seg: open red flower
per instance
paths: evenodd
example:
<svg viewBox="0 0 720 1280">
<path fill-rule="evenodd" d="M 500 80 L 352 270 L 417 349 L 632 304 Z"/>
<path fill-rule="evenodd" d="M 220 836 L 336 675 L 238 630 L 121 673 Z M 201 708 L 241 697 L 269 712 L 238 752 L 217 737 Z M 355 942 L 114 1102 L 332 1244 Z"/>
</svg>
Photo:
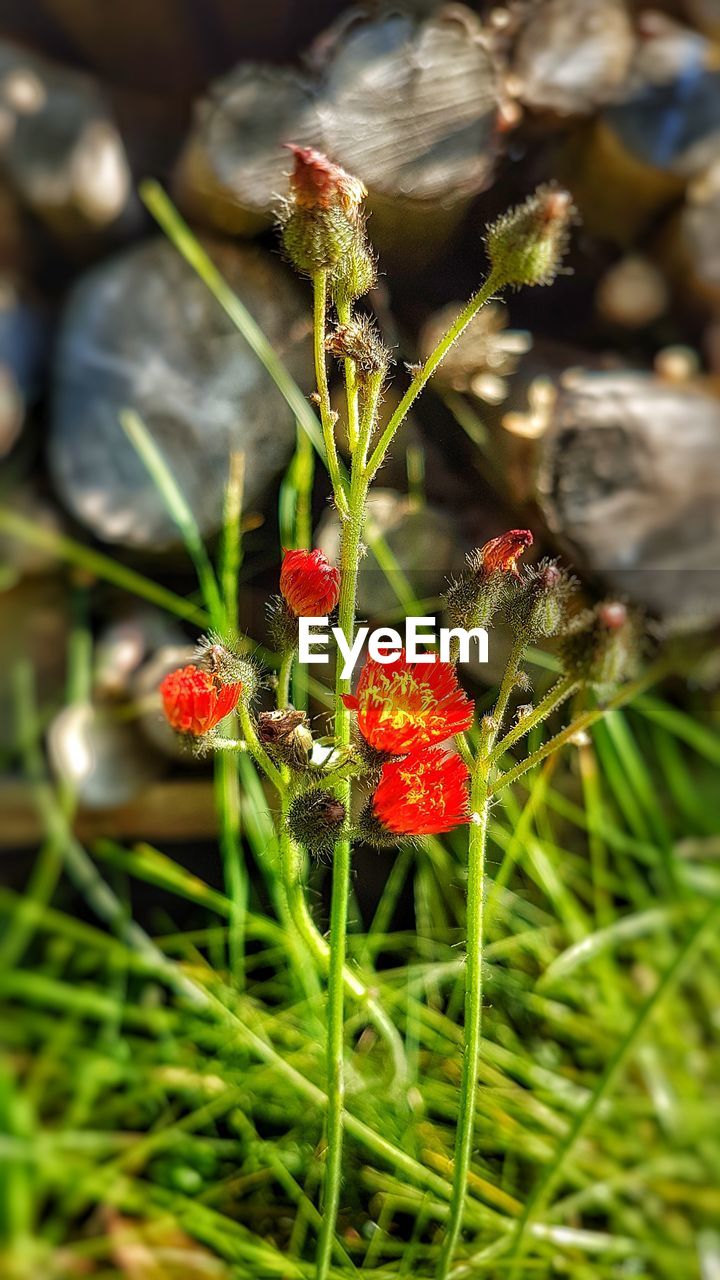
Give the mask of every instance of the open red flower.
<svg viewBox="0 0 720 1280">
<path fill-rule="evenodd" d="M 223 683 L 216 674 L 211 674 L 193 665 L 187 665 L 168 674 L 159 686 L 165 715 L 172 728 L 177 732 L 199 736 L 206 734 L 236 707 L 242 688 L 242 682 L 230 684 Z"/>
<path fill-rule="evenodd" d="M 427 747 L 410 754 L 403 759 L 388 761 L 382 767 L 380 781 L 372 801 L 373 813 L 385 830 L 398 835 L 417 836 L 445 833 L 469 820 L 468 790 L 469 771 L 458 754 L 447 755 L 440 747 Z"/>
<path fill-rule="evenodd" d="M 532 545 L 534 540 L 531 531 L 515 529 L 507 532 L 487 542 L 480 550 L 478 557 L 483 573 L 487 576 L 496 571 L 511 574 L 516 577 L 520 576 L 517 566 L 517 561 L 524 550 Z"/>
<path fill-rule="evenodd" d="M 393 662 L 382 664 L 369 658 L 362 671 L 355 696 L 346 695 L 342 698 L 346 706 L 357 711 L 360 732 L 367 742 L 376 749 L 395 755 L 400 755 L 419 747 L 441 742 L 455 734 L 469 728 L 473 718 L 473 704 L 459 685 L 454 665 L 437 660 L 431 663 L 409 662 L 403 652 Z"/>
<path fill-rule="evenodd" d="M 299 617 L 326 617 L 338 603 L 340 592 L 340 573 L 320 550 L 299 550 L 285 550 L 280 577 L 280 590 L 291 612 Z"/>
</svg>

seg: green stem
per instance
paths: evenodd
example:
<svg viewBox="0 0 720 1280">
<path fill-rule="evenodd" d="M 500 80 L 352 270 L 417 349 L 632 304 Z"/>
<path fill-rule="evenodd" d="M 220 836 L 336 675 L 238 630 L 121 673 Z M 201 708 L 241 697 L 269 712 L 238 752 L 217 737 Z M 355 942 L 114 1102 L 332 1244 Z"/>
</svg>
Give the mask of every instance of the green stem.
<svg viewBox="0 0 720 1280">
<path fill-rule="evenodd" d="M 240 702 L 238 709 L 240 720 L 248 751 L 279 793 L 283 794 L 286 789 L 286 782 L 279 770 L 267 754 L 259 741 L 247 706 Z"/>
<path fill-rule="evenodd" d="M 358 392 L 357 373 L 355 363 L 352 359 L 346 358 L 344 362 L 344 373 L 346 389 L 348 441 L 351 455 L 355 450 L 358 444 L 359 432 Z M 352 309 L 349 302 L 341 302 L 336 304 L 339 325 L 345 326 L 350 325 L 352 318 Z"/>
<path fill-rule="evenodd" d="M 372 481 L 396 432 L 401 425 L 415 401 L 449 350 L 478 312 L 502 285 L 503 281 L 495 272 L 491 272 L 485 282 L 464 308 L 440 340 L 417 374 L 391 417 L 367 464 L 367 479 Z"/>
<path fill-rule="evenodd" d="M 494 747 L 489 758 L 491 764 L 496 764 L 510 748 L 563 704 L 578 689 L 578 682 L 568 677 L 564 677 L 555 684 L 541 701 L 511 729 Z"/>
<path fill-rule="evenodd" d="M 351 844 L 347 837 L 335 845 L 330 920 L 330 951 L 328 981 L 328 1030 L 327 1053 L 328 1093 L 327 1128 L 327 1159 L 324 1181 L 323 1210 L 323 1228 L 319 1237 L 316 1265 L 317 1280 L 326 1280 L 331 1257 L 340 1194 L 343 1144 L 343 1116 L 345 1092 L 344 1071 L 344 977 L 346 954 L 347 913 L 350 886 Z M 343 528 L 340 562 L 341 582 L 338 623 L 350 644 L 354 636 L 357 582 L 367 484 L 361 470 L 364 460 L 359 453 L 353 458 L 349 516 Z M 335 739 L 340 751 L 350 745 L 351 719 L 341 697 L 352 689 L 350 679 L 342 679 L 342 666 L 338 661 L 336 681 Z M 349 814 L 351 798 L 350 779 L 340 778 L 337 784 L 337 794 Z"/>
<path fill-rule="evenodd" d="M 291 701 L 290 688 L 295 651 L 292 649 L 283 653 L 278 675 L 277 696 L 277 705 L 278 709 L 283 709 L 291 705 Z"/>
<path fill-rule="evenodd" d="M 666 657 L 653 664 L 641 677 L 624 685 L 606 704 L 589 709 L 577 717 L 561 731 L 538 748 L 517 765 L 499 776 L 489 787 L 489 795 L 493 795 L 516 781 L 531 769 L 572 740 L 575 734 L 591 726 L 611 711 L 621 708 L 672 671 L 677 659 Z"/>
<path fill-rule="evenodd" d="M 472 773 L 471 792 L 471 820 L 468 853 L 467 924 L 464 1023 L 464 1046 L 454 1163 L 453 1190 L 448 1221 L 437 1272 L 438 1280 L 446 1280 L 462 1228 L 470 1169 L 475 1115 L 475 1100 L 480 1052 L 482 1017 L 483 915 L 485 853 L 488 819 L 488 763 L 483 741 Z"/>
<path fill-rule="evenodd" d="M 342 519 L 347 518 L 348 512 L 347 497 L 340 469 L 335 438 L 335 419 L 330 402 L 327 372 L 327 357 L 325 347 L 327 293 L 327 271 L 319 271 L 312 277 L 314 306 L 313 313 L 313 348 L 321 421 L 329 474 L 331 479 L 335 504 Z"/>
</svg>

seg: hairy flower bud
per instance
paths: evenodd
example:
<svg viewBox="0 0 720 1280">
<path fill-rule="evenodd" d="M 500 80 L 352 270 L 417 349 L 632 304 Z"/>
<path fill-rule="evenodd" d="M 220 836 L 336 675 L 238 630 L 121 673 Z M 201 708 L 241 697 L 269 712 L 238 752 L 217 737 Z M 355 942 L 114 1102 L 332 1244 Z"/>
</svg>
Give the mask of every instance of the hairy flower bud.
<svg viewBox="0 0 720 1280">
<path fill-rule="evenodd" d="M 561 654 L 567 674 L 582 682 L 601 688 L 610 688 L 632 677 L 636 672 L 640 655 L 641 637 L 640 620 L 622 602 L 606 601 L 576 616 L 569 625 L 562 641 Z"/>
<path fill-rule="evenodd" d="M 306 713 L 287 706 L 287 708 L 262 712 L 258 715 L 256 728 L 259 740 L 274 761 L 285 764 L 294 769 L 301 770 L 306 768 L 313 748 L 313 736 L 308 726 Z"/>
<path fill-rule="evenodd" d="M 195 662 L 199 669 L 218 679 L 224 684 L 240 684 L 242 688 L 242 699 L 245 704 L 253 701 L 259 685 L 260 674 L 256 665 L 251 659 L 240 655 L 215 632 L 211 632 L 198 641 L 195 651 Z"/>
<path fill-rule="evenodd" d="M 310 853 L 317 857 L 331 857 L 336 842 L 341 839 L 346 818 L 346 806 L 327 788 L 315 787 L 297 796 L 291 804 L 288 815 L 288 827 L 293 839 Z"/>
<path fill-rule="evenodd" d="M 280 590 L 289 609 L 297 617 L 323 617 L 329 615 L 336 606 L 339 600 L 341 579 L 340 571 L 332 565 L 321 550 L 285 550 L 280 577 Z"/>
<path fill-rule="evenodd" d="M 512 580 L 520 578 L 517 561 L 524 550 L 533 544 L 533 534 L 528 530 L 511 530 L 491 540 L 467 556 L 468 571 L 451 583 L 444 597 L 449 621 L 452 627 L 470 628 L 488 625 L 496 613 L 506 602 L 511 594 Z"/>
<path fill-rule="evenodd" d="M 363 220 L 359 219 L 355 235 L 347 250 L 340 259 L 331 279 L 330 286 L 334 304 L 340 307 L 354 302 L 365 295 L 375 286 L 377 275 L 376 260 L 368 241 Z"/>
<path fill-rule="evenodd" d="M 568 192 L 552 185 L 540 186 L 524 203 L 503 215 L 486 230 L 486 248 L 493 272 L 503 284 L 517 286 L 549 285 L 555 279 L 567 246 L 568 231 L 573 213 L 572 199 Z"/>
<path fill-rule="evenodd" d="M 294 157 L 294 169 L 289 181 L 290 198 L 281 216 L 283 241 L 288 256 L 299 271 L 310 276 L 322 270 L 333 272 L 346 260 L 352 257 L 355 243 L 362 231 L 360 208 L 367 193 L 363 183 L 332 162 L 320 152 L 313 149 L 286 144 Z"/>
<path fill-rule="evenodd" d="M 212 675 L 194 665 L 189 664 L 168 674 L 159 686 L 165 716 L 171 727 L 178 733 L 193 738 L 198 738 L 210 733 L 236 706 L 240 696 L 242 687 L 240 683 L 226 684 L 216 675 Z"/>
<path fill-rule="evenodd" d="M 575 586 L 575 580 L 553 560 L 545 559 L 537 565 L 527 569 L 518 588 L 509 599 L 507 612 L 509 622 L 517 634 L 525 637 L 527 644 L 541 638 L 549 638 L 560 634 L 566 624 L 568 604 Z"/>
</svg>

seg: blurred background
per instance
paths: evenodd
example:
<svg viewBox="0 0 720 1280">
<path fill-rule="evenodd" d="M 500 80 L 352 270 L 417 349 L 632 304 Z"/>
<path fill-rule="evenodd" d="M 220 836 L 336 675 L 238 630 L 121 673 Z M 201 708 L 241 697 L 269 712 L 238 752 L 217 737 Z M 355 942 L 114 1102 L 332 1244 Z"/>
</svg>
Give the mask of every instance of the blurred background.
<svg viewBox="0 0 720 1280">
<path fill-rule="evenodd" d="M 398 358 L 396 389 L 483 275 L 482 226 L 540 182 L 554 179 L 570 187 L 580 213 L 566 272 L 550 290 L 528 290 L 484 311 L 416 410 L 373 498 L 375 523 L 416 592 L 432 598 L 467 550 L 508 523 L 532 525 L 542 546 L 565 553 L 592 589 L 617 592 L 646 608 L 663 630 L 711 628 L 720 618 L 720 401 L 720 5 L 714 0 L 684 0 L 652 10 L 620 0 L 530 0 L 507 5 L 408 4 L 401 9 L 273 2 L 255 11 L 229 0 L 99 6 L 91 0 L 3 1 L 0 7 L 0 513 L 2 615 L 0 744 L 10 765 L 17 726 L 10 689 L 13 654 L 31 659 L 59 773 L 70 771 L 83 809 L 124 811 L 156 784 L 167 823 L 165 781 L 178 765 L 151 712 L 110 728 L 96 711 L 150 695 L 162 666 L 187 644 L 187 621 L 133 598 L 74 547 L 70 568 L 63 536 L 183 596 L 194 589 L 180 535 L 117 416 L 122 407 L 135 408 L 165 455 L 210 546 L 220 527 L 230 453 L 243 454 L 246 537 L 240 622 L 262 640 L 262 601 L 275 582 L 279 486 L 296 444 L 292 413 L 205 286 L 158 229 L 137 192 L 142 178 L 158 179 L 306 392 L 310 392 L 306 288 L 290 276 L 278 250 L 272 217 L 286 185 L 288 139 L 319 147 L 364 180 L 382 275 L 370 301 Z M 66 650 L 76 608 L 83 609 L 94 649 L 79 710 L 65 726 L 49 724 L 66 697 Z M 7 785 L 0 842 L 14 847 L 30 840 L 38 822 L 17 778 Z M 332 551 L 336 537 L 321 476 L 315 478 L 311 518 L 321 544 Z M 382 617 L 398 595 L 379 574 L 362 607 Z M 88 747 L 83 766 L 73 734 Z"/>
<path fill-rule="evenodd" d="M 324 477 L 281 394 L 221 304 L 224 278 L 307 395 L 312 391 L 308 288 L 283 263 L 273 222 L 289 169 L 285 141 L 318 147 L 364 181 L 381 275 L 369 299 L 398 365 L 384 413 L 484 274 L 483 226 L 544 181 L 567 185 L 579 210 L 566 270 L 550 289 L 527 290 L 483 310 L 412 412 L 373 493 L 359 607 L 371 622 L 389 624 L 409 608 L 428 613 L 468 550 L 510 526 L 532 527 L 538 554 L 558 554 L 578 572 L 588 597 L 615 595 L 644 610 L 652 638 L 700 636 L 706 653 L 690 684 L 677 680 L 601 727 L 521 807 L 513 792 L 491 827 L 491 871 L 500 883 L 492 922 L 487 1080 L 499 1086 L 481 1126 L 481 1173 L 523 1200 L 537 1167 L 603 1074 L 620 1033 L 674 951 L 674 930 L 702 897 L 717 897 L 720 568 L 720 1 L 541 0 L 461 5 L 219 0 L 0 0 L 0 880 L 0 1034 L 12 1051 L 13 1071 L 0 1070 L 0 1131 L 30 1143 L 35 1114 L 44 1157 L 10 1165 L 11 1223 L 27 1275 L 166 1277 L 124 1256 L 116 1213 L 143 1214 L 145 1197 L 184 1220 L 185 1195 L 227 1211 L 220 1228 L 199 1217 L 188 1229 L 220 1258 L 235 1258 L 238 1221 L 301 1256 L 310 1219 L 288 1227 L 288 1177 L 304 1178 L 318 1135 L 313 1108 L 291 1090 L 279 1101 L 277 1078 L 192 1021 L 181 1023 L 145 972 L 149 931 L 177 961 L 225 971 L 224 935 L 206 928 L 208 911 L 238 926 L 237 903 L 250 901 L 248 964 L 266 1034 L 322 1084 L 322 1011 L 295 1018 L 300 987 L 273 932 L 267 797 L 241 761 L 242 818 L 230 774 L 182 754 L 158 712 L 158 681 L 187 658 L 208 622 L 184 535 L 168 507 L 146 441 L 156 442 L 211 557 L 219 550 L 227 479 L 243 497 L 238 628 L 266 645 L 265 599 L 277 588 L 279 549 L 301 531 L 333 556 L 338 536 Z M 567 1221 L 626 1241 L 608 1260 L 548 1235 L 537 1276 L 718 1277 L 717 982 L 711 965 L 668 1008 L 627 1092 L 586 1159 Z M 399 940 L 384 961 L 387 999 L 406 1010 L 405 966 L 409 956 L 440 966 L 416 988 L 436 1030 L 422 1047 L 424 1103 L 394 1138 L 449 1164 L 459 1056 L 455 954 L 463 929 L 462 840 L 418 853 L 359 852 L 351 919 L 369 930 L 361 960 L 379 958 L 369 935 L 396 927 Z M 206 1054 L 223 1081 L 236 1080 L 243 1106 L 187 1136 L 171 1156 L 129 1155 L 146 1182 L 96 1185 L 94 1160 L 123 1161 L 133 1137 L 171 1125 L 213 1093 Z M 379 1171 L 365 1169 L 349 1180 L 352 1212 L 340 1220 L 352 1258 L 394 1259 L 409 1237 L 412 1205 L 388 1226 Z M 271 1135 L 283 1155 L 275 1204 L 256 1175 Z M 358 1102 L 384 1136 L 400 1120 L 370 1111 L 385 1095 L 378 1071 Z M 495 664 L 470 674 L 482 702 L 503 658 L 499 636 Z M 321 920 L 329 876 L 311 869 L 311 901 Z M 119 1272 L 87 1261 L 102 1230 Z M 133 409 L 150 435 L 131 438 L 119 415 Z M 82 1195 L 67 1186 L 67 1151 L 84 1174 Z M 536 995 L 535 979 L 554 966 L 552 1000 Z M 246 1016 L 241 978 L 222 998 Z M 129 977 L 116 938 L 138 953 Z M 596 963 L 572 949 L 592 934 Z M 69 1262 L 60 1245 L 90 1240 Z M 276 1260 L 251 1273 L 289 1275 Z M 609 938 L 633 946 L 617 963 Z M 407 993 L 408 1040 L 419 1035 Z M 161 197 L 167 191 L 192 237 Z M 606 1200 L 591 1200 L 602 1172 Z"/>
</svg>

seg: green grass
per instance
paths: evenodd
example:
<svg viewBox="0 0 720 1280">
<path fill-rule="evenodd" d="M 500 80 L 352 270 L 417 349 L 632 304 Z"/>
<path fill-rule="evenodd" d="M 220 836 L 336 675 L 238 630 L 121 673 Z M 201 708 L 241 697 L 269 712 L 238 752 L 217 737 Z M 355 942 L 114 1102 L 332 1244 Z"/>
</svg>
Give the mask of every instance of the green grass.
<svg viewBox="0 0 720 1280">
<path fill-rule="evenodd" d="M 282 920 L 275 831 L 264 788 L 248 757 L 220 753 L 216 764 L 219 845 L 205 876 L 190 873 L 172 849 L 105 839 L 85 848 L 73 833 L 74 796 L 48 776 L 41 741 L 49 709 L 37 703 L 32 670 L 22 662 L 15 672 L 16 763 L 30 782 L 45 835 L 23 894 L 0 891 L 0 1275 L 12 1277 L 135 1276 L 124 1261 L 123 1240 L 140 1223 L 159 1259 L 180 1230 L 201 1249 L 198 1275 L 311 1280 L 318 1233 L 325 1092 L 325 996 L 314 963 Z M 590 728 L 590 739 L 538 764 L 498 797 L 490 814 L 487 865 L 483 1035 L 468 1202 L 452 1277 L 709 1280 L 720 1260 L 720 1045 L 720 870 L 717 865 L 720 740 L 710 707 L 676 686 L 665 694 L 654 689 Z M 329 1271 L 334 1280 L 432 1277 L 450 1205 L 462 1046 L 465 854 L 462 834 L 427 841 L 384 862 L 388 879 L 365 925 L 351 902 L 350 952 L 402 1036 L 409 1068 L 406 1087 L 393 1091 L 388 1050 L 357 1005 L 346 1002 L 346 1144 L 338 1223 Z M 52 539 L 57 554 L 197 627 L 234 628 L 241 557 L 242 465 L 233 463 L 218 564 L 212 564 L 164 459 L 136 418 L 124 423 L 183 534 L 204 603 L 183 598 L 97 553 L 0 512 L 2 530 L 27 540 Z M 281 494 L 279 524 L 283 544 L 307 545 L 315 436 L 305 420 Z M 67 701 L 86 696 L 92 659 L 86 588 L 80 588 L 68 653 Z M 322 926 L 321 893 L 329 868 L 310 867 L 310 901 Z M 247 338 L 246 321 L 227 293 L 224 303 Z M 410 903 L 414 920 L 398 929 L 398 904 Z M 396 582 L 394 567 L 381 545 L 377 559 Z M 299 676 L 296 699 L 316 697 Z M 153 905 L 133 915 L 146 890 Z M 399 578 L 404 606 L 417 605 Z"/>
</svg>

